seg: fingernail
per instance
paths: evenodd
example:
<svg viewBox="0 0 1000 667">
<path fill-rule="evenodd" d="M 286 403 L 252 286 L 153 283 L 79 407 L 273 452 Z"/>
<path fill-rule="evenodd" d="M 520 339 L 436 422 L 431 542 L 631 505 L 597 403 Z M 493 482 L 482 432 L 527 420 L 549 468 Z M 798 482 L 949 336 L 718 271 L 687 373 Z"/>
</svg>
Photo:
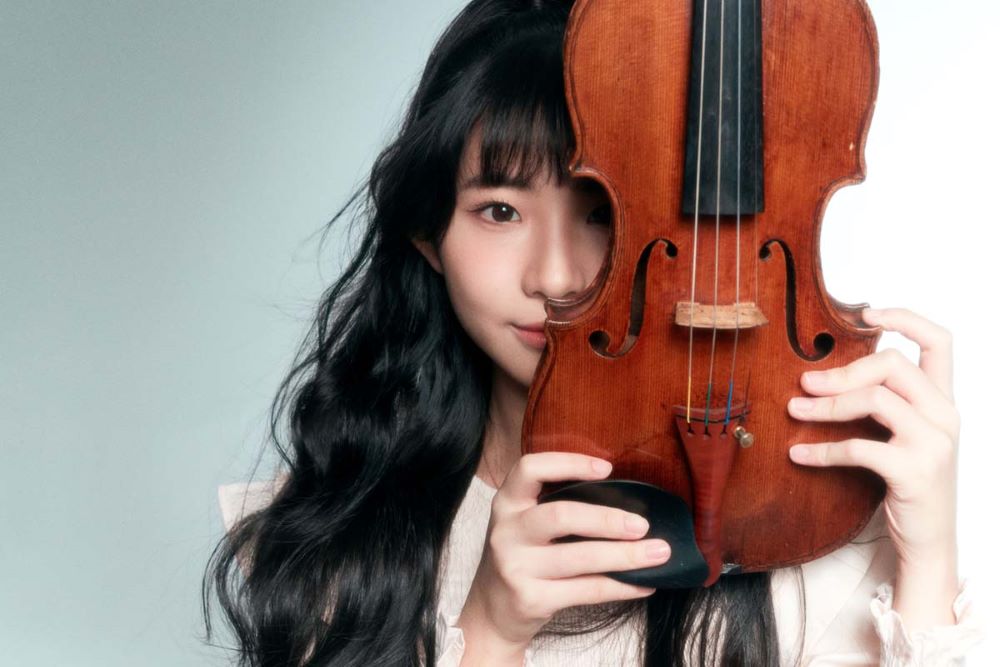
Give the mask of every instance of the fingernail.
<svg viewBox="0 0 1000 667">
<path fill-rule="evenodd" d="M 633 514 L 631 514 L 626 517 L 626 527 L 629 532 L 641 535 L 645 534 L 649 528 L 649 524 L 647 520 L 641 516 Z"/>
<path fill-rule="evenodd" d="M 827 379 L 826 374 L 822 371 L 812 371 L 804 373 L 803 378 L 807 384 L 817 388 L 825 386 L 827 383 Z"/>
<path fill-rule="evenodd" d="M 793 411 L 801 413 L 807 413 L 811 411 L 815 405 L 815 401 L 812 399 L 804 397 L 797 397 L 790 400 L 789 406 Z"/>
<path fill-rule="evenodd" d="M 647 544 L 646 551 L 648 557 L 653 560 L 660 560 L 666 558 L 670 553 L 670 547 L 664 540 L 657 540 Z"/>
<path fill-rule="evenodd" d="M 810 453 L 808 447 L 803 445 L 796 445 L 790 448 L 789 453 L 790 458 L 795 462 L 801 463 L 808 462 Z"/>
<path fill-rule="evenodd" d="M 612 464 L 607 461 L 594 459 L 592 462 L 592 466 L 594 471 L 601 474 L 606 474 L 610 472 L 612 468 Z"/>
</svg>

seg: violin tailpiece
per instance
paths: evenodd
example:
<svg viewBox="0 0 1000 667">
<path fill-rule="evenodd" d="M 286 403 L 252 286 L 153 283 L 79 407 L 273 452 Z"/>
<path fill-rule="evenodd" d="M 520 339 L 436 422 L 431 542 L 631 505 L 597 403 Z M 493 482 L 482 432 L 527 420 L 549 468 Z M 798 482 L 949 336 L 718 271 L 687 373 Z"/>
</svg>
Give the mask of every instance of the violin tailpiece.
<svg viewBox="0 0 1000 667">
<path fill-rule="evenodd" d="M 717 581 L 722 571 L 722 521 L 721 512 L 723 497 L 739 445 L 733 431 L 737 422 L 701 421 L 688 421 L 685 415 L 675 415 L 675 420 L 687 461 L 692 482 L 694 526 L 697 545 L 708 565 L 709 573 L 703 586 L 710 586 Z"/>
</svg>

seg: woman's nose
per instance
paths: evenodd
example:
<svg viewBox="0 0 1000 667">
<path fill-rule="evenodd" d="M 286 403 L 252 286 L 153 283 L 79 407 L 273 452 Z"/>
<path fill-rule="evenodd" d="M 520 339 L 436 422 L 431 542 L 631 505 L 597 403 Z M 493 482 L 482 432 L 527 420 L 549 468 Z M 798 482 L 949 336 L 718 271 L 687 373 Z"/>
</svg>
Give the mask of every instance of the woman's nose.
<svg viewBox="0 0 1000 667">
<path fill-rule="evenodd" d="M 524 276 L 524 288 L 526 293 L 532 296 L 539 295 L 546 298 L 561 299 L 572 298 L 581 292 L 589 283 L 590 277 L 586 265 L 587 261 L 585 250 L 574 235 L 571 222 L 559 220 L 547 225 L 538 226 L 539 231 L 530 241 L 531 245 L 527 267 Z"/>
</svg>

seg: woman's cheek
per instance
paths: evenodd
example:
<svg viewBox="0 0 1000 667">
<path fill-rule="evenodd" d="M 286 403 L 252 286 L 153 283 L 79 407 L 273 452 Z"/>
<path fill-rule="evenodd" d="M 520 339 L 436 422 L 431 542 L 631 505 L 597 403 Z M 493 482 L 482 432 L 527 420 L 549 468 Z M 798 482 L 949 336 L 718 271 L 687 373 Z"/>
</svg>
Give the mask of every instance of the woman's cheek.
<svg viewBox="0 0 1000 667">
<path fill-rule="evenodd" d="M 445 270 L 445 279 L 452 306 L 462 326 L 477 345 L 486 352 L 491 352 L 490 347 L 495 344 L 491 339 L 496 338 L 498 325 L 503 324 L 500 292 L 496 289 L 495 276 L 490 273 L 489 267 L 482 265 L 464 264 L 460 267 L 453 265 Z"/>
</svg>

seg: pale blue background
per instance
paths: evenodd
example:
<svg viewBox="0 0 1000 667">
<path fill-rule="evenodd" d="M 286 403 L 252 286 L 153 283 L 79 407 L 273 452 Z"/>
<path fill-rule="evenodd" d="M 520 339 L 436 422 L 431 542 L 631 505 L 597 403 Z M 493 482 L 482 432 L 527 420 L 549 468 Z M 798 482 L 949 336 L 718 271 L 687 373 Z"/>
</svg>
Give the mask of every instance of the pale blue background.
<svg viewBox="0 0 1000 667">
<path fill-rule="evenodd" d="M 285 2 L 98 2 L 3 0 L 0 9 L 0 516 L 0 664 L 23 666 L 224 665 L 225 654 L 200 644 L 199 587 L 204 562 L 222 530 L 215 497 L 217 484 L 248 478 L 262 445 L 268 408 L 321 291 L 336 275 L 344 250 L 335 238 L 318 256 L 316 231 L 340 207 L 394 127 L 434 40 L 464 0 Z M 842 193 L 830 205 L 823 240 L 829 291 L 843 300 L 910 306 L 945 323 L 957 334 L 959 399 L 964 418 L 960 523 L 963 573 L 974 576 L 984 598 L 1000 595 L 988 568 L 998 552 L 994 518 L 982 508 L 996 505 L 995 380 L 995 349 L 996 157 L 997 11 L 990 2 L 873 1 L 882 41 L 883 84 L 868 149 L 869 183 Z M 274 458 L 269 451 L 257 476 L 265 476 Z"/>
</svg>

